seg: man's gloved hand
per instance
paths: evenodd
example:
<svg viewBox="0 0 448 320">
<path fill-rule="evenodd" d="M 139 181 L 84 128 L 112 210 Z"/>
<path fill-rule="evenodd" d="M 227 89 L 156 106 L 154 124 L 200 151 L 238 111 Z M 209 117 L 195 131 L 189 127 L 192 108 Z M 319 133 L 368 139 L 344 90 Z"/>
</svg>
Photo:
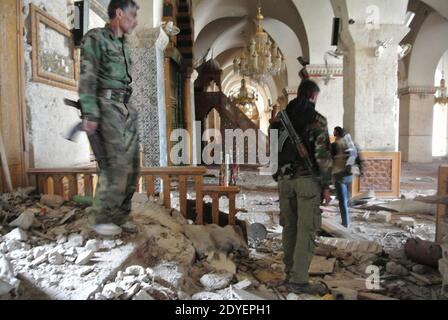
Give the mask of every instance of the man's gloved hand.
<svg viewBox="0 0 448 320">
<path fill-rule="evenodd" d="M 83 120 L 82 126 L 83 124 L 83 130 L 88 134 L 86 135 L 91 135 L 95 133 L 98 127 L 98 123 L 96 122 L 91 121 L 87 120 Z"/>
<path fill-rule="evenodd" d="M 330 191 L 329 187 L 324 187 L 322 190 L 322 201 L 324 205 L 329 205 L 330 201 L 331 203 L 331 198 Z"/>
</svg>

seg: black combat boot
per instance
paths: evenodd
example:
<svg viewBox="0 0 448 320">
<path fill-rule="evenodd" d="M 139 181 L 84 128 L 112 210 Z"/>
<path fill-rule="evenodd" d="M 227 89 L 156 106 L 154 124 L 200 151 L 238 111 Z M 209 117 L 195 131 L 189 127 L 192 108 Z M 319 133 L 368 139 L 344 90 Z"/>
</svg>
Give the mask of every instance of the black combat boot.
<svg viewBox="0 0 448 320">
<path fill-rule="evenodd" d="M 288 290 L 290 293 L 316 295 L 323 296 L 329 293 L 329 291 L 327 287 L 322 283 L 314 283 L 316 284 L 311 283 L 299 284 L 293 283 L 289 283 L 288 286 Z"/>
</svg>

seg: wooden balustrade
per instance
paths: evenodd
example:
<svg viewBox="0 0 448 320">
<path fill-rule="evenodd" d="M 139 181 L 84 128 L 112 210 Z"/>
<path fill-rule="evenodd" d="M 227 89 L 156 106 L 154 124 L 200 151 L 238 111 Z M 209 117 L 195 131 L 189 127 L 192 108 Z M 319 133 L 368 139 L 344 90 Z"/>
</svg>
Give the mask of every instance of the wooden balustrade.
<svg viewBox="0 0 448 320">
<path fill-rule="evenodd" d="M 161 191 L 164 207 L 171 208 L 171 181 L 178 181 L 180 211 L 183 216 L 187 218 L 187 183 L 189 180 L 194 182 L 196 195 L 196 224 L 204 225 L 203 201 L 203 197 L 207 195 L 211 197 L 213 201 L 212 206 L 212 216 L 214 224 L 219 224 L 219 201 L 220 197 L 225 196 L 229 198 L 229 225 L 236 225 L 236 194 L 240 192 L 240 188 L 236 186 L 227 186 L 203 185 L 203 177 L 206 172 L 206 167 L 157 167 L 155 168 L 141 168 L 141 177 L 139 180 L 138 190 L 143 190 L 143 180 L 145 183 L 145 189 L 148 196 L 156 197 L 156 181 L 160 178 L 163 182 L 163 187 Z M 87 168 L 34 169 L 29 169 L 28 173 L 31 177 L 35 177 L 35 185 L 39 193 L 46 194 L 55 194 L 63 196 L 67 201 L 76 195 L 93 196 L 98 178 L 95 166 Z"/>
<path fill-rule="evenodd" d="M 212 215 L 213 223 L 219 225 L 219 201 L 220 197 L 224 196 L 228 197 L 229 201 L 229 220 L 228 225 L 236 225 L 236 212 L 237 214 L 236 205 L 236 194 L 240 192 L 240 188 L 237 186 L 222 186 L 208 185 L 204 185 L 202 189 L 204 196 L 209 195 L 212 199 Z"/>
<path fill-rule="evenodd" d="M 203 177 L 206 172 L 206 167 L 157 167 L 155 168 L 141 168 L 141 178 L 139 182 L 138 190 L 141 190 L 142 180 L 146 181 L 146 191 L 148 196 L 156 196 L 156 179 L 161 178 L 163 182 L 163 187 L 162 194 L 164 207 L 171 208 L 171 182 L 176 179 L 179 184 L 180 211 L 185 218 L 187 215 L 187 182 L 190 178 L 195 182 L 197 223 L 203 225 L 203 195 L 202 191 L 203 181 Z M 28 175 L 36 177 L 34 182 L 38 192 L 44 194 L 56 194 L 62 196 L 67 200 L 71 199 L 75 195 L 94 196 L 97 179 L 97 172 L 95 167 L 89 167 L 87 168 L 31 169 L 28 170 Z"/>
</svg>

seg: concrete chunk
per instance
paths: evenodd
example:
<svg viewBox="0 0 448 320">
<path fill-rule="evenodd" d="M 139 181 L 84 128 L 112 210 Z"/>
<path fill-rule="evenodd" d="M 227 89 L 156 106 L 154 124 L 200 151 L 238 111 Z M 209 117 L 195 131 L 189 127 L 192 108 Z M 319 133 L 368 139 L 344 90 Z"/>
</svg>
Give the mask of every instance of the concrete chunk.
<svg viewBox="0 0 448 320">
<path fill-rule="evenodd" d="M 391 274 L 405 276 L 409 275 L 409 271 L 407 269 L 400 265 L 392 261 L 391 261 L 386 264 L 386 271 Z"/>
<path fill-rule="evenodd" d="M 67 248 L 82 247 L 84 242 L 84 238 L 82 235 L 78 234 L 72 234 L 68 236 L 68 241 L 69 242 L 65 243 L 65 247 Z"/>
<path fill-rule="evenodd" d="M 121 299 L 125 300 L 129 300 L 130 299 L 138 293 L 141 287 L 142 286 L 138 283 L 135 283 L 130 289 L 126 290 L 124 294 L 122 295 Z"/>
<path fill-rule="evenodd" d="M 78 256 L 75 262 L 76 265 L 84 265 L 88 263 L 94 255 L 94 252 L 90 250 L 87 250 L 78 255 Z"/>
<path fill-rule="evenodd" d="M 91 251 L 96 252 L 100 249 L 101 243 L 99 240 L 93 239 L 91 239 L 87 241 L 84 247 L 86 250 L 90 250 Z"/>
<path fill-rule="evenodd" d="M 249 288 L 252 284 L 252 282 L 250 280 L 246 279 L 244 280 L 239 282 L 232 287 L 235 289 L 243 290 Z"/>
<path fill-rule="evenodd" d="M 234 295 L 240 300 L 266 300 L 266 299 L 252 293 L 245 290 L 234 289 Z"/>
<path fill-rule="evenodd" d="M 58 252 L 50 252 L 48 255 L 48 262 L 53 265 L 62 265 L 65 261 L 64 257 Z"/>
<path fill-rule="evenodd" d="M 154 300 L 146 291 L 140 290 L 133 298 L 132 300 Z"/>
<path fill-rule="evenodd" d="M 235 264 L 225 253 L 221 252 L 213 252 L 208 255 L 207 260 L 208 264 L 214 269 L 218 271 L 223 271 L 228 272 L 234 274 L 236 274 L 236 270 L 237 268 Z"/>
<path fill-rule="evenodd" d="M 34 213 L 29 211 L 25 211 L 27 212 L 24 212 L 16 219 L 9 224 L 9 225 L 13 227 L 17 227 L 23 230 L 29 230 L 29 229 L 32 225 L 34 222 Z"/>
<path fill-rule="evenodd" d="M 20 282 L 15 276 L 14 271 L 12 266 L 8 260 L 4 255 L 0 253 L 0 296 L 8 293 L 19 286 Z"/>
<path fill-rule="evenodd" d="M 146 274 L 145 273 L 145 269 L 141 266 L 131 266 L 127 268 L 126 269 L 124 273 L 126 275 L 132 275 L 137 276 Z"/>
<path fill-rule="evenodd" d="M 25 231 L 21 230 L 20 228 L 16 228 L 6 235 L 4 237 L 5 240 L 12 240 L 23 241 L 27 241 L 28 239 L 28 237 Z"/>
<path fill-rule="evenodd" d="M 5 253 L 9 251 L 10 252 L 21 249 L 24 247 L 24 243 L 21 242 L 17 240 L 10 240 L 3 243 L 6 247 L 6 249 Z"/>
<path fill-rule="evenodd" d="M 41 200 L 40 198 L 40 203 L 49 207 L 54 208 L 60 208 L 63 203 L 65 202 L 63 197 L 62 197 L 58 195 L 42 195 Z"/>
<path fill-rule="evenodd" d="M 167 262 L 159 265 L 153 268 L 152 267 L 153 272 L 153 276 L 155 280 L 167 286 L 172 286 L 178 288 L 184 283 L 185 279 L 183 268 L 177 264 L 172 262 Z"/>
<path fill-rule="evenodd" d="M 415 227 L 415 223 L 416 223 L 415 219 L 414 219 L 410 217 L 400 217 L 400 224 L 402 228 L 410 227 L 413 228 Z"/>
<path fill-rule="evenodd" d="M 108 299 L 110 300 L 118 298 L 118 297 L 124 293 L 123 289 L 119 287 L 118 287 L 116 283 L 110 283 L 105 285 L 102 291 L 102 295 Z"/>
<path fill-rule="evenodd" d="M 392 214 L 391 212 L 384 211 L 380 211 L 375 214 L 375 219 L 380 222 L 385 223 L 389 223 L 391 222 Z"/>
<path fill-rule="evenodd" d="M 41 255 L 31 262 L 30 266 L 33 267 L 37 266 L 48 261 L 47 260 L 48 255 L 49 254 L 45 253 Z"/>
<path fill-rule="evenodd" d="M 220 274 L 207 274 L 201 277 L 200 282 L 206 289 L 206 290 L 211 291 L 222 289 L 228 287 L 233 277 L 233 274 L 229 273 L 224 273 Z"/>
</svg>

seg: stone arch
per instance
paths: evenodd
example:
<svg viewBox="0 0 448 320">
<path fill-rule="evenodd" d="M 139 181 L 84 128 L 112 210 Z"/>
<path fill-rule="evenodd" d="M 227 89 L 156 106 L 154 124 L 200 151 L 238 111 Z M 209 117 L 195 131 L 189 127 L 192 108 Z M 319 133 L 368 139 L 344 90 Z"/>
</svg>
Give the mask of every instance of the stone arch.
<svg viewBox="0 0 448 320">
<path fill-rule="evenodd" d="M 437 13 L 434 12 L 429 14 L 416 38 L 409 62 L 409 70 L 408 76 L 409 86 L 418 87 L 418 86 L 429 87 L 434 85 L 435 72 L 439 63 L 440 59 L 448 49 L 448 38 L 446 35 L 448 32 L 448 21 Z M 431 51 L 427 49 L 431 47 Z"/>
</svg>

